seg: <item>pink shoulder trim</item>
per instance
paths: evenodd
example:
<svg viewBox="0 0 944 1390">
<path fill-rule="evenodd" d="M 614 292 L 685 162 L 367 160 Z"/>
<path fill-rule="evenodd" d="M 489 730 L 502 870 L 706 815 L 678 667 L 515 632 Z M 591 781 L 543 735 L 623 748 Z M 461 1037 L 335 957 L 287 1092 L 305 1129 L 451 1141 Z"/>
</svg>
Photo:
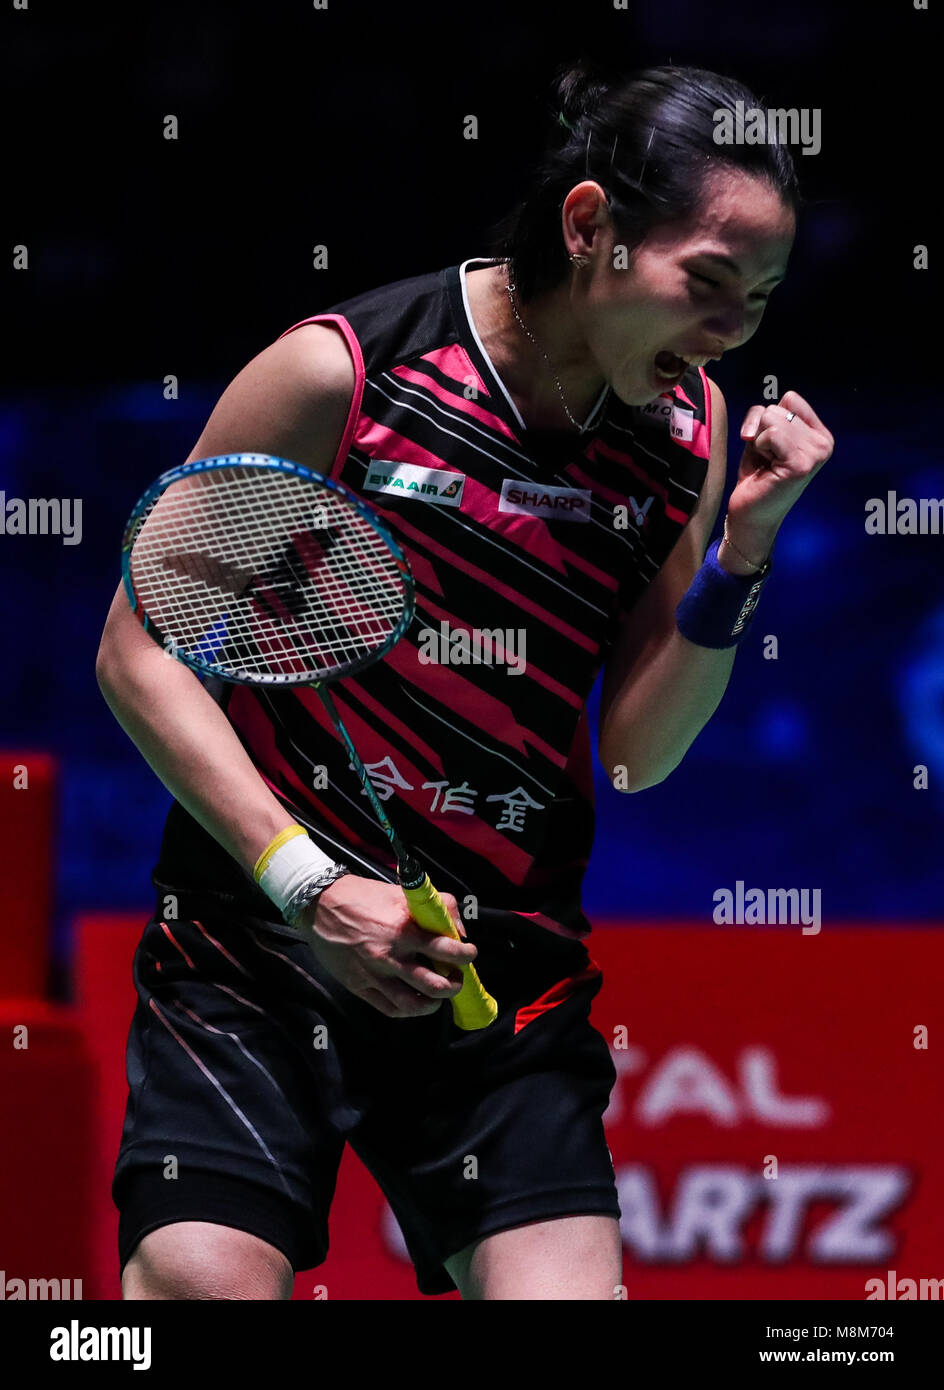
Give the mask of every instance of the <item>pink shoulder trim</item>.
<svg viewBox="0 0 944 1390">
<path fill-rule="evenodd" d="M 365 367 L 359 343 L 351 326 L 343 316 L 336 314 L 322 314 L 309 317 L 294 324 L 279 336 L 280 339 L 300 327 L 310 323 L 323 323 L 332 324 L 340 330 L 345 338 L 353 359 L 356 377 L 353 395 L 342 438 L 328 476 L 337 480 L 347 458 L 360 410 L 365 378 Z"/>
</svg>

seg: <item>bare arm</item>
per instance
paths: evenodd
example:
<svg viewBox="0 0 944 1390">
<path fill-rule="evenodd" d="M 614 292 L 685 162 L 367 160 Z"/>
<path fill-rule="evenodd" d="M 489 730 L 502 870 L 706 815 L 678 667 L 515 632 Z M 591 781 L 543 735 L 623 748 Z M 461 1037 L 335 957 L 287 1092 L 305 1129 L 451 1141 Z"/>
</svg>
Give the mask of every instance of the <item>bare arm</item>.
<svg viewBox="0 0 944 1390">
<path fill-rule="evenodd" d="M 95 666 L 99 686 L 114 715 L 161 781 L 188 812 L 250 873 L 262 849 L 293 820 L 262 780 L 222 711 L 190 670 L 167 655 L 141 628 L 119 584 L 107 617 Z M 250 450 L 285 457 L 323 474 L 329 471 L 342 437 L 354 389 L 354 367 L 341 333 L 328 325 L 307 325 L 268 347 L 243 369 L 222 395 L 189 459 Z M 402 893 L 396 887 L 350 876 L 339 880 L 321 895 L 316 913 L 299 923 L 331 972 L 356 993 L 390 1016 L 429 1012 L 458 990 L 458 983 L 444 979 L 414 958 L 418 950 L 445 963 L 472 960 L 475 947 L 424 933 L 410 922 Z"/>
<path fill-rule="evenodd" d="M 636 792 L 664 780 L 677 766 L 701 729 L 718 707 L 733 668 L 735 648 L 716 650 L 698 646 L 685 639 L 675 625 L 675 610 L 699 568 L 718 514 L 726 477 L 727 413 L 723 395 L 711 382 L 712 430 L 708 476 L 696 509 L 665 564 L 624 623 L 607 665 L 601 704 L 599 756 L 612 781 L 618 768 L 625 768 L 625 783 L 616 780 L 618 788 Z M 723 545 L 719 561 L 734 572 L 751 572 Z"/>
</svg>

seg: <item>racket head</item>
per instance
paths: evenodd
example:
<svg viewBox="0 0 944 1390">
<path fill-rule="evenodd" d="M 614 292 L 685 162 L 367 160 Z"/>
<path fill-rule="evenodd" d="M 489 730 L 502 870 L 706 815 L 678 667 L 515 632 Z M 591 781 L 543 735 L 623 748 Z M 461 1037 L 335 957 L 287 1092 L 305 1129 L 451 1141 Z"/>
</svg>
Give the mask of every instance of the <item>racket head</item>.
<svg viewBox="0 0 944 1390">
<path fill-rule="evenodd" d="M 397 643 L 412 622 L 416 595 L 408 562 L 375 510 L 342 484 L 279 456 L 243 452 L 195 460 L 164 472 L 137 500 L 122 538 L 122 577 L 130 606 L 153 639 L 195 672 L 239 684 L 272 687 L 321 684 L 350 675 L 379 661 Z"/>
</svg>

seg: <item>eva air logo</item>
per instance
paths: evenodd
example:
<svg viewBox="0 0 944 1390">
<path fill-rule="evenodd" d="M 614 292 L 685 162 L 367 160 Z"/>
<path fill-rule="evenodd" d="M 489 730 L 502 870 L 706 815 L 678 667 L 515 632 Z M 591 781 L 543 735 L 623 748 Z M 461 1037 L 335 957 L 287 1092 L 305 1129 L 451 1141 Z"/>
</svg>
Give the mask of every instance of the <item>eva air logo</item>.
<svg viewBox="0 0 944 1390">
<path fill-rule="evenodd" d="M 461 503 L 466 475 L 449 470 L 426 468 L 417 465 L 383 460 L 371 460 L 365 484 L 365 489 L 392 495 L 421 500 L 435 504 L 459 507 Z"/>
</svg>

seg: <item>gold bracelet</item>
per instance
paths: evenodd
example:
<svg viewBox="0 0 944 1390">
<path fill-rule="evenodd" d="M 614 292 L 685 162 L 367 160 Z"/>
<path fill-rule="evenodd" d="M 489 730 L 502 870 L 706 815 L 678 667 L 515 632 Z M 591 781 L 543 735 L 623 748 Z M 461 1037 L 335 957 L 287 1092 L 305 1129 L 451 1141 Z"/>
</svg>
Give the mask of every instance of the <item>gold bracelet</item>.
<svg viewBox="0 0 944 1390">
<path fill-rule="evenodd" d="M 723 535 L 724 540 L 744 562 L 750 565 L 755 572 L 760 572 L 765 568 L 766 562 L 758 565 L 743 553 L 733 542 L 728 534 L 728 518 L 726 514 L 724 521 Z"/>
</svg>

